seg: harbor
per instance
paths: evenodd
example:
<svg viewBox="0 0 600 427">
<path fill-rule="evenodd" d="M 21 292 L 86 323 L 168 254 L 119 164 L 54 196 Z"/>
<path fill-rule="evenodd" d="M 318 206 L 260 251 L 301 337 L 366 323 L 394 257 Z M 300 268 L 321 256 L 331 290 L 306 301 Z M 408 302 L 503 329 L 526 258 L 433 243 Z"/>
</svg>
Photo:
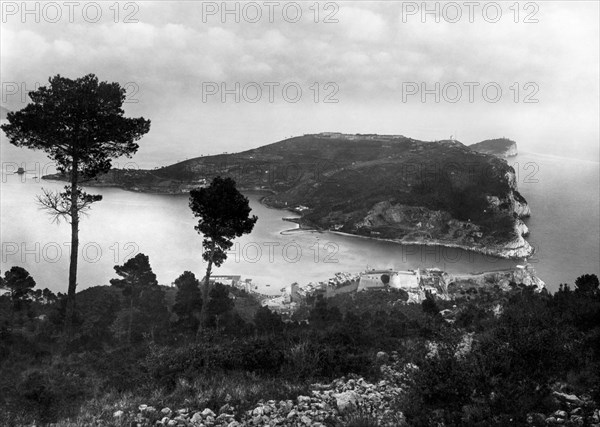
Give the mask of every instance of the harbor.
<svg viewBox="0 0 600 427">
<path fill-rule="evenodd" d="M 261 304 L 282 315 L 291 314 L 299 307 L 308 303 L 318 297 L 329 298 L 343 294 L 358 292 L 384 291 L 393 289 L 404 291 L 407 295 L 406 304 L 421 303 L 429 295 L 444 300 L 467 298 L 483 289 L 495 287 L 507 291 L 516 286 L 528 287 L 539 293 L 545 288 L 545 284 L 536 274 L 535 270 L 531 264 L 526 263 L 522 265 L 517 265 L 513 268 L 466 274 L 452 274 L 437 268 L 420 268 L 412 270 L 377 269 L 371 268 L 359 273 L 339 272 L 327 280 L 302 284 L 294 282 L 280 289 L 280 295 L 261 295 L 253 289 L 246 286 L 246 290 L 260 297 Z"/>
</svg>

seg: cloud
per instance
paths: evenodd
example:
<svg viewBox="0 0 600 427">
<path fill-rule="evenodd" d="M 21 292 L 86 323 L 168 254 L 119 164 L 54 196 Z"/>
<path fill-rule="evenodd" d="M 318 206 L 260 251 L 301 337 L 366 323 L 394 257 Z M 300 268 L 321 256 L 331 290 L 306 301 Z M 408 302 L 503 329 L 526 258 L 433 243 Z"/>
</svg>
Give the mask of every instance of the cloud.
<svg viewBox="0 0 600 427">
<path fill-rule="evenodd" d="M 384 19 L 379 14 L 368 9 L 349 6 L 342 4 L 339 13 L 334 17 L 339 20 L 339 24 L 328 24 L 332 26 L 339 26 L 341 31 L 347 36 L 349 40 L 363 42 L 377 42 L 383 40 L 386 34 L 387 25 Z"/>
<path fill-rule="evenodd" d="M 67 56 L 67 57 L 72 55 L 75 51 L 73 44 L 65 40 L 55 40 L 53 43 L 53 49 L 60 55 L 64 57 Z"/>
<path fill-rule="evenodd" d="M 150 117 L 166 110 L 207 114 L 205 105 L 199 103 L 202 82 L 300 82 L 308 94 L 311 83 L 338 83 L 340 103 L 327 109 L 341 129 L 344 117 L 358 132 L 361 126 L 370 127 L 381 117 L 392 117 L 388 111 L 412 109 L 410 122 L 418 129 L 427 129 L 431 122 L 431 110 L 439 111 L 440 116 L 457 114 L 472 117 L 464 123 L 489 123 L 499 107 L 482 104 L 470 106 L 398 104 L 403 82 L 425 82 L 430 86 L 437 82 L 500 82 L 508 95 L 513 83 L 523 84 L 534 80 L 539 86 L 539 104 L 527 106 L 533 118 L 553 114 L 556 126 L 573 127 L 566 119 L 575 117 L 587 126 L 590 134 L 599 134 L 590 124 L 597 123 L 598 109 L 599 38 L 598 3 L 583 2 L 570 5 L 549 2 L 539 3 L 538 24 L 515 23 L 510 14 L 495 25 L 478 18 L 471 24 L 465 17 L 460 23 L 424 22 L 418 17 L 403 23 L 401 18 L 402 4 L 397 2 L 343 2 L 335 16 L 339 23 L 322 23 L 328 11 L 321 10 L 319 22 L 315 23 L 308 3 L 303 4 L 303 19 L 297 23 L 285 22 L 278 13 L 272 23 L 265 19 L 259 23 L 235 22 L 222 23 L 219 17 L 203 22 L 201 6 L 192 2 L 139 2 L 138 24 L 114 23 L 110 16 L 95 25 L 84 22 L 48 24 L 22 23 L 14 18 L 0 28 L 2 80 L 26 82 L 28 89 L 57 73 L 74 77 L 94 71 L 101 79 L 138 84 L 140 103 L 127 107 Z M 248 113 L 231 112 L 229 104 L 217 108 L 223 122 L 235 117 L 240 127 L 251 126 Z M 307 128 L 318 127 L 323 121 L 314 105 L 308 105 L 300 114 Z M 293 107 L 279 103 L 272 109 L 258 110 L 254 115 L 265 114 L 274 122 L 285 106 L 286 117 L 295 117 Z M 519 106 L 507 103 L 505 117 L 512 117 Z M 278 120 L 278 128 L 302 126 Z M 419 126 L 417 110 L 424 117 Z"/>
</svg>

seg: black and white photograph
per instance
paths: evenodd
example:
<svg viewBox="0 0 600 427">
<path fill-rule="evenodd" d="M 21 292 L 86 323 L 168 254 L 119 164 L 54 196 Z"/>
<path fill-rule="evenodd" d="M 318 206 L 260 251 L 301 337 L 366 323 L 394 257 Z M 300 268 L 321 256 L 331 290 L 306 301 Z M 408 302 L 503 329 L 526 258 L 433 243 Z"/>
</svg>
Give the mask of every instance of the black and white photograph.
<svg viewBox="0 0 600 427">
<path fill-rule="evenodd" d="M 0 0 L 0 246 L 0 426 L 239 427 L 441 427 L 600 426 L 600 1 L 482 1 L 308 0 L 290 1 L 112 0 L 42 1 Z"/>
</svg>

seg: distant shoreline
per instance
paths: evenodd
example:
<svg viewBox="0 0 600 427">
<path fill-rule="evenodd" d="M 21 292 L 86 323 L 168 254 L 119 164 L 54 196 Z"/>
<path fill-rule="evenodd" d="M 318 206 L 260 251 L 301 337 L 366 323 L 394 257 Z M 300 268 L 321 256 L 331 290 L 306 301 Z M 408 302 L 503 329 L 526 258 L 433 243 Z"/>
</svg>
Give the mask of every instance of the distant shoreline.
<svg viewBox="0 0 600 427">
<path fill-rule="evenodd" d="M 427 247 L 437 246 L 447 248 L 458 249 L 502 259 L 515 260 L 515 261 L 524 259 L 524 257 L 514 257 L 504 256 L 497 251 L 487 248 L 481 248 L 473 247 L 452 243 L 443 242 L 435 240 L 427 241 L 406 241 L 398 239 L 391 239 L 354 234 L 331 230 L 327 230 L 324 232 L 350 237 L 354 237 L 378 241 L 384 241 L 402 245 L 405 246 L 429 246 Z"/>
<path fill-rule="evenodd" d="M 302 216 L 295 218 L 283 217 L 282 220 L 298 223 L 298 228 L 283 230 L 282 234 L 286 235 L 296 232 L 313 232 L 330 233 L 349 237 L 367 239 L 374 241 L 384 241 L 407 246 L 425 246 L 432 247 L 437 246 L 447 248 L 459 249 L 480 254 L 502 259 L 516 260 L 521 260 L 525 257 L 512 257 L 502 254 L 500 250 L 496 250 L 488 248 L 481 248 L 434 240 L 428 241 L 406 241 L 398 239 L 392 239 L 354 234 L 326 229 L 321 229 L 314 227 L 306 227 L 302 221 Z M 264 202 L 264 197 L 259 200 L 262 205 L 272 209 L 282 209 L 271 206 Z M 296 210 L 284 209 L 294 213 L 297 214 Z"/>
</svg>

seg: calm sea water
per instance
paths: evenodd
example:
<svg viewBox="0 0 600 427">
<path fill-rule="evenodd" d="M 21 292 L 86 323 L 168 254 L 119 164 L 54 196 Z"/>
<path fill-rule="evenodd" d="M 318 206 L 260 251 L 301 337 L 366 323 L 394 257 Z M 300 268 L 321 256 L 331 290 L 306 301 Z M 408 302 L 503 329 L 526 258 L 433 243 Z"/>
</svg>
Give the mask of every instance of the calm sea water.
<svg viewBox="0 0 600 427">
<path fill-rule="evenodd" d="M 259 219 L 252 233 L 239 239 L 221 268 L 214 270 L 214 274 L 238 274 L 245 278 L 251 278 L 261 291 L 274 294 L 293 281 L 302 283 L 325 279 L 340 271 L 359 272 L 368 267 L 402 269 L 437 266 L 451 272 L 473 272 L 510 267 L 520 262 L 489 257 L 460 250 L 436 247 L 408 246 L 325 233 L 284 231 L 296 226 L 281 219 L 290 212 L 267 208 L 259 203 L 261 194 L 248 194 L 253 212 Z M 91 192 L 102 194 L 104 199 L 95 205 L 80 226 L 80 243 L 79 288 L 106 284 L 115 276 L 113 267 L 138 252 L 146 253 L 161 284 L 170 284 L 186 269 L 202 278 L 206 265 L 201 256 L 201 237 L 194 230 L 195 220 L 188 206 L 188 196 L 170 196 L 135 193 L 112 188 L 91 188 Z M 582 273 L 599 273 L 599 163 L 528 154 L 523 154 L 509 160 L 519 173 L 519 187 L 532 209 L 532 217 L 527 222 L 531 232 L 529 240 L 538 250 L 530 261 L 551 290 L 557 289 L 559 283 L 571 283 Z M 38 208 L 34 198 L 42 189 L 61 189 L 63 184 L 39 180 L 45 160 L 44 155 L 27 153 L 14 147 L 8 148 L 3 140 L 3 171 L 0 195 L 1 211 L 2 272 L 16 264 L 28 269 L 40 287 L 65 292 L 67 283 L 69 255 L 70 226 L 66 223 L 54 224 L 48 214 Z M 21 175 L 9 173 L 24 160 L 29 173 Z"/>
</svg>

